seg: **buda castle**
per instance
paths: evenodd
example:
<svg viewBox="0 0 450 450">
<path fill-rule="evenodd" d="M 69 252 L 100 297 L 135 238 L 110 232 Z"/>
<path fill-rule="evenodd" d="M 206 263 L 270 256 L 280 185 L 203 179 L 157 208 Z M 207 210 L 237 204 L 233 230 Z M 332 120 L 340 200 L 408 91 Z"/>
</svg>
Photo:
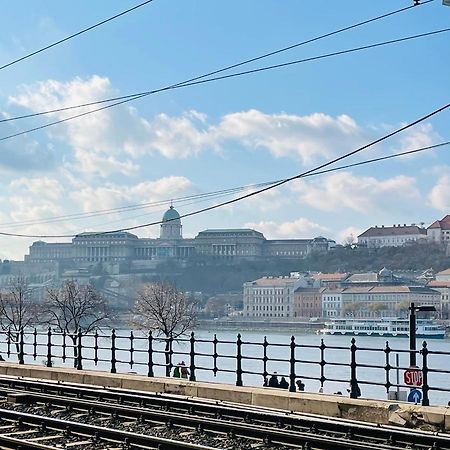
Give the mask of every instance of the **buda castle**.
<svg viewBox="0 0 450 450">
<path fill-rule="evenodd" d="M 182 260 L 188 260 L 194 257 L 211 257 L 219 259 L 232 259 L 289 258 L 301 259 L 313 251 L 327 251 L 330 245 L 335 242 L 322 237 L 307 239 L 267 240 L 262 233 L 252 229 L 209 229 L 199 232 L 195 238 L 183 238 L 181 221 L 179 213 L 172 206 L 163 214 L 159 238 L 140 238 L 130 232 L 90 232 L 78 234 L 68 243 L 49 243 L 42 241 L 36 241 L 29 248 L 29 255 L 25 255 L 25 262 L 70 262 L 76 265 L 90 263 L 110 263 L 152 260 L 162 260 L 172 258 Z"/>
</svg>

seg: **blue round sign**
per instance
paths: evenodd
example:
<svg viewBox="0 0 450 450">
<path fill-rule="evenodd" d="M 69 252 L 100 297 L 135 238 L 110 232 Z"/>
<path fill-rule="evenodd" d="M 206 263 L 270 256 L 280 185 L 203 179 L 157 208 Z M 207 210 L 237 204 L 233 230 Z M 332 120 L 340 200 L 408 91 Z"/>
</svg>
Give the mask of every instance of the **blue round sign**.
<svg viewBox="0 0 450 450">
<path fill-rule="evenodd" d="M 410 402 L 418 404 L 422 399 L 422 392 L 418 389 L 411 389 L 410 393 L 409 393 L 407 398 L 408 402 Z"/>
</svg>

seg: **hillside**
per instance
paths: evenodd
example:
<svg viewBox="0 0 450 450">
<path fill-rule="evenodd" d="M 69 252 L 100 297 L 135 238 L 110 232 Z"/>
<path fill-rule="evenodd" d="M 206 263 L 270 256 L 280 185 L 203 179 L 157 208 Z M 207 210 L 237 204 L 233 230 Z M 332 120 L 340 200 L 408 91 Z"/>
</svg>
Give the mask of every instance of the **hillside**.
<svg viewBox="0 0 450 450">
<path fill-rule="evenodd" d="M 241 291 L 243 282 L 269 275 L 286 275 L 293 271 L 349 272 L 378 271 L 384 267 L 394 270 L 405 271 L 421 271 L 431 267 L 437 271 L 450 267 L 450 258 L 446 256 L 444 251 L 440 246 L 433 244 L 417 244 L 405 247 L 389 247 L 378 249 L 354 248 L 337 248 L 325 254 L 312 254 L 304 259 L 269 260 L 247 261 L 232 264 L 216 261 L 198 259 L 187 267 L 183 268 L 174 263 L 164 263 L 159 267 L 158 276 L 166 280 L 175 282 L 179 288 L 188 291 L 200 291 L 210 294 Z"/>
</svg>

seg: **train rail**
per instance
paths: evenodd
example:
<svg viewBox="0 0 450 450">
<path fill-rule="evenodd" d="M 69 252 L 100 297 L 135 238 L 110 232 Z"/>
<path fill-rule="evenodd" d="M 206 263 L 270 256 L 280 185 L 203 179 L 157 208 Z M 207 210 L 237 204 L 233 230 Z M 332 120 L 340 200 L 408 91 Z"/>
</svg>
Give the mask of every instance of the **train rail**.
<svg viewBox="0 0 450 450">
<path fill-rule="evenodd" d="M 8 439 L 18 439 L 7 432 L 12 423 L 23 426 L 25 422 L 42 434 L 43 429 L 63 434 L 63 440 L 71 436 L 78 436 L 74 443 L 65 444 L 67 448 L 122 448 L 201 449 L 212 448 L 243 449 L 259 447 L 267 449 L 289 449 L 293 448 L 327 450 L 332 449 L 361 450 L 365 449 L 384 450 L 414 449 L 419 450 L 450 450 L 450 434 L 413 431 L 390 426 L 373 426 L 365 423 L 305 414 L 293 413 L 183 397 L 59 383 L 0 377 L 0 394 L 5 400 L 0 406 L 0 419 L 9 423 L 0 423 L 0 447 L 5 448 L 19 448 L 4 444 L 3 436 Z M 27 447 L 23 445 L 44 445 L 45 435 L 38 435 L 40 442 L 25 440 L 21 448 L 49 448 L 40 446 Z M 76 442 L 87 442 L 84 447 Z M 101 442 L 104 447 L 94 447 Z M 160 440 L 168 439 L 172 442 L 165 442 Z"/>
</svg>

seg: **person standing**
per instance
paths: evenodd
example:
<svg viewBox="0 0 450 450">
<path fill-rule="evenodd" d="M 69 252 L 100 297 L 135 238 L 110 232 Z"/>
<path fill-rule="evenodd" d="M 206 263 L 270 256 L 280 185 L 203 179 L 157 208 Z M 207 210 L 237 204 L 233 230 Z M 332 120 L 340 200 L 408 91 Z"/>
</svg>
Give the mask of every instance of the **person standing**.
<svg viewBox="0 0 450 450">
<path fill-rule="evenodd" d="M 290 388 L 289 387 L 289 384 L 285 378 L 284 376 L 282 377 L 281 378 L 281 379 L 279 383 L 279 388 L 286 389 Z"/>
<path fill-rule="evenodd" d="M 270 378 L 268 383 L 268 387 L 274 387 L 278 388 L 279 386 L 279 382 L 277 376 L 277 372 L 274 372 Z"/>
<path fill-rule="evenodd" d="M 300 379 L 296 381 L 296 386 L 297 384 L 298 391 L 304 391 L 305 389 L 305 384 L 300 380 L 302 379 Z"/>
<path fill-rule="evenodd" d="M 184 361 L 183 360 L 180 364 L 180 370 L 181 378 L 187 379 L 190 374 L 190 373 L 187 367 L 186 366 Z"/>
</svg>

